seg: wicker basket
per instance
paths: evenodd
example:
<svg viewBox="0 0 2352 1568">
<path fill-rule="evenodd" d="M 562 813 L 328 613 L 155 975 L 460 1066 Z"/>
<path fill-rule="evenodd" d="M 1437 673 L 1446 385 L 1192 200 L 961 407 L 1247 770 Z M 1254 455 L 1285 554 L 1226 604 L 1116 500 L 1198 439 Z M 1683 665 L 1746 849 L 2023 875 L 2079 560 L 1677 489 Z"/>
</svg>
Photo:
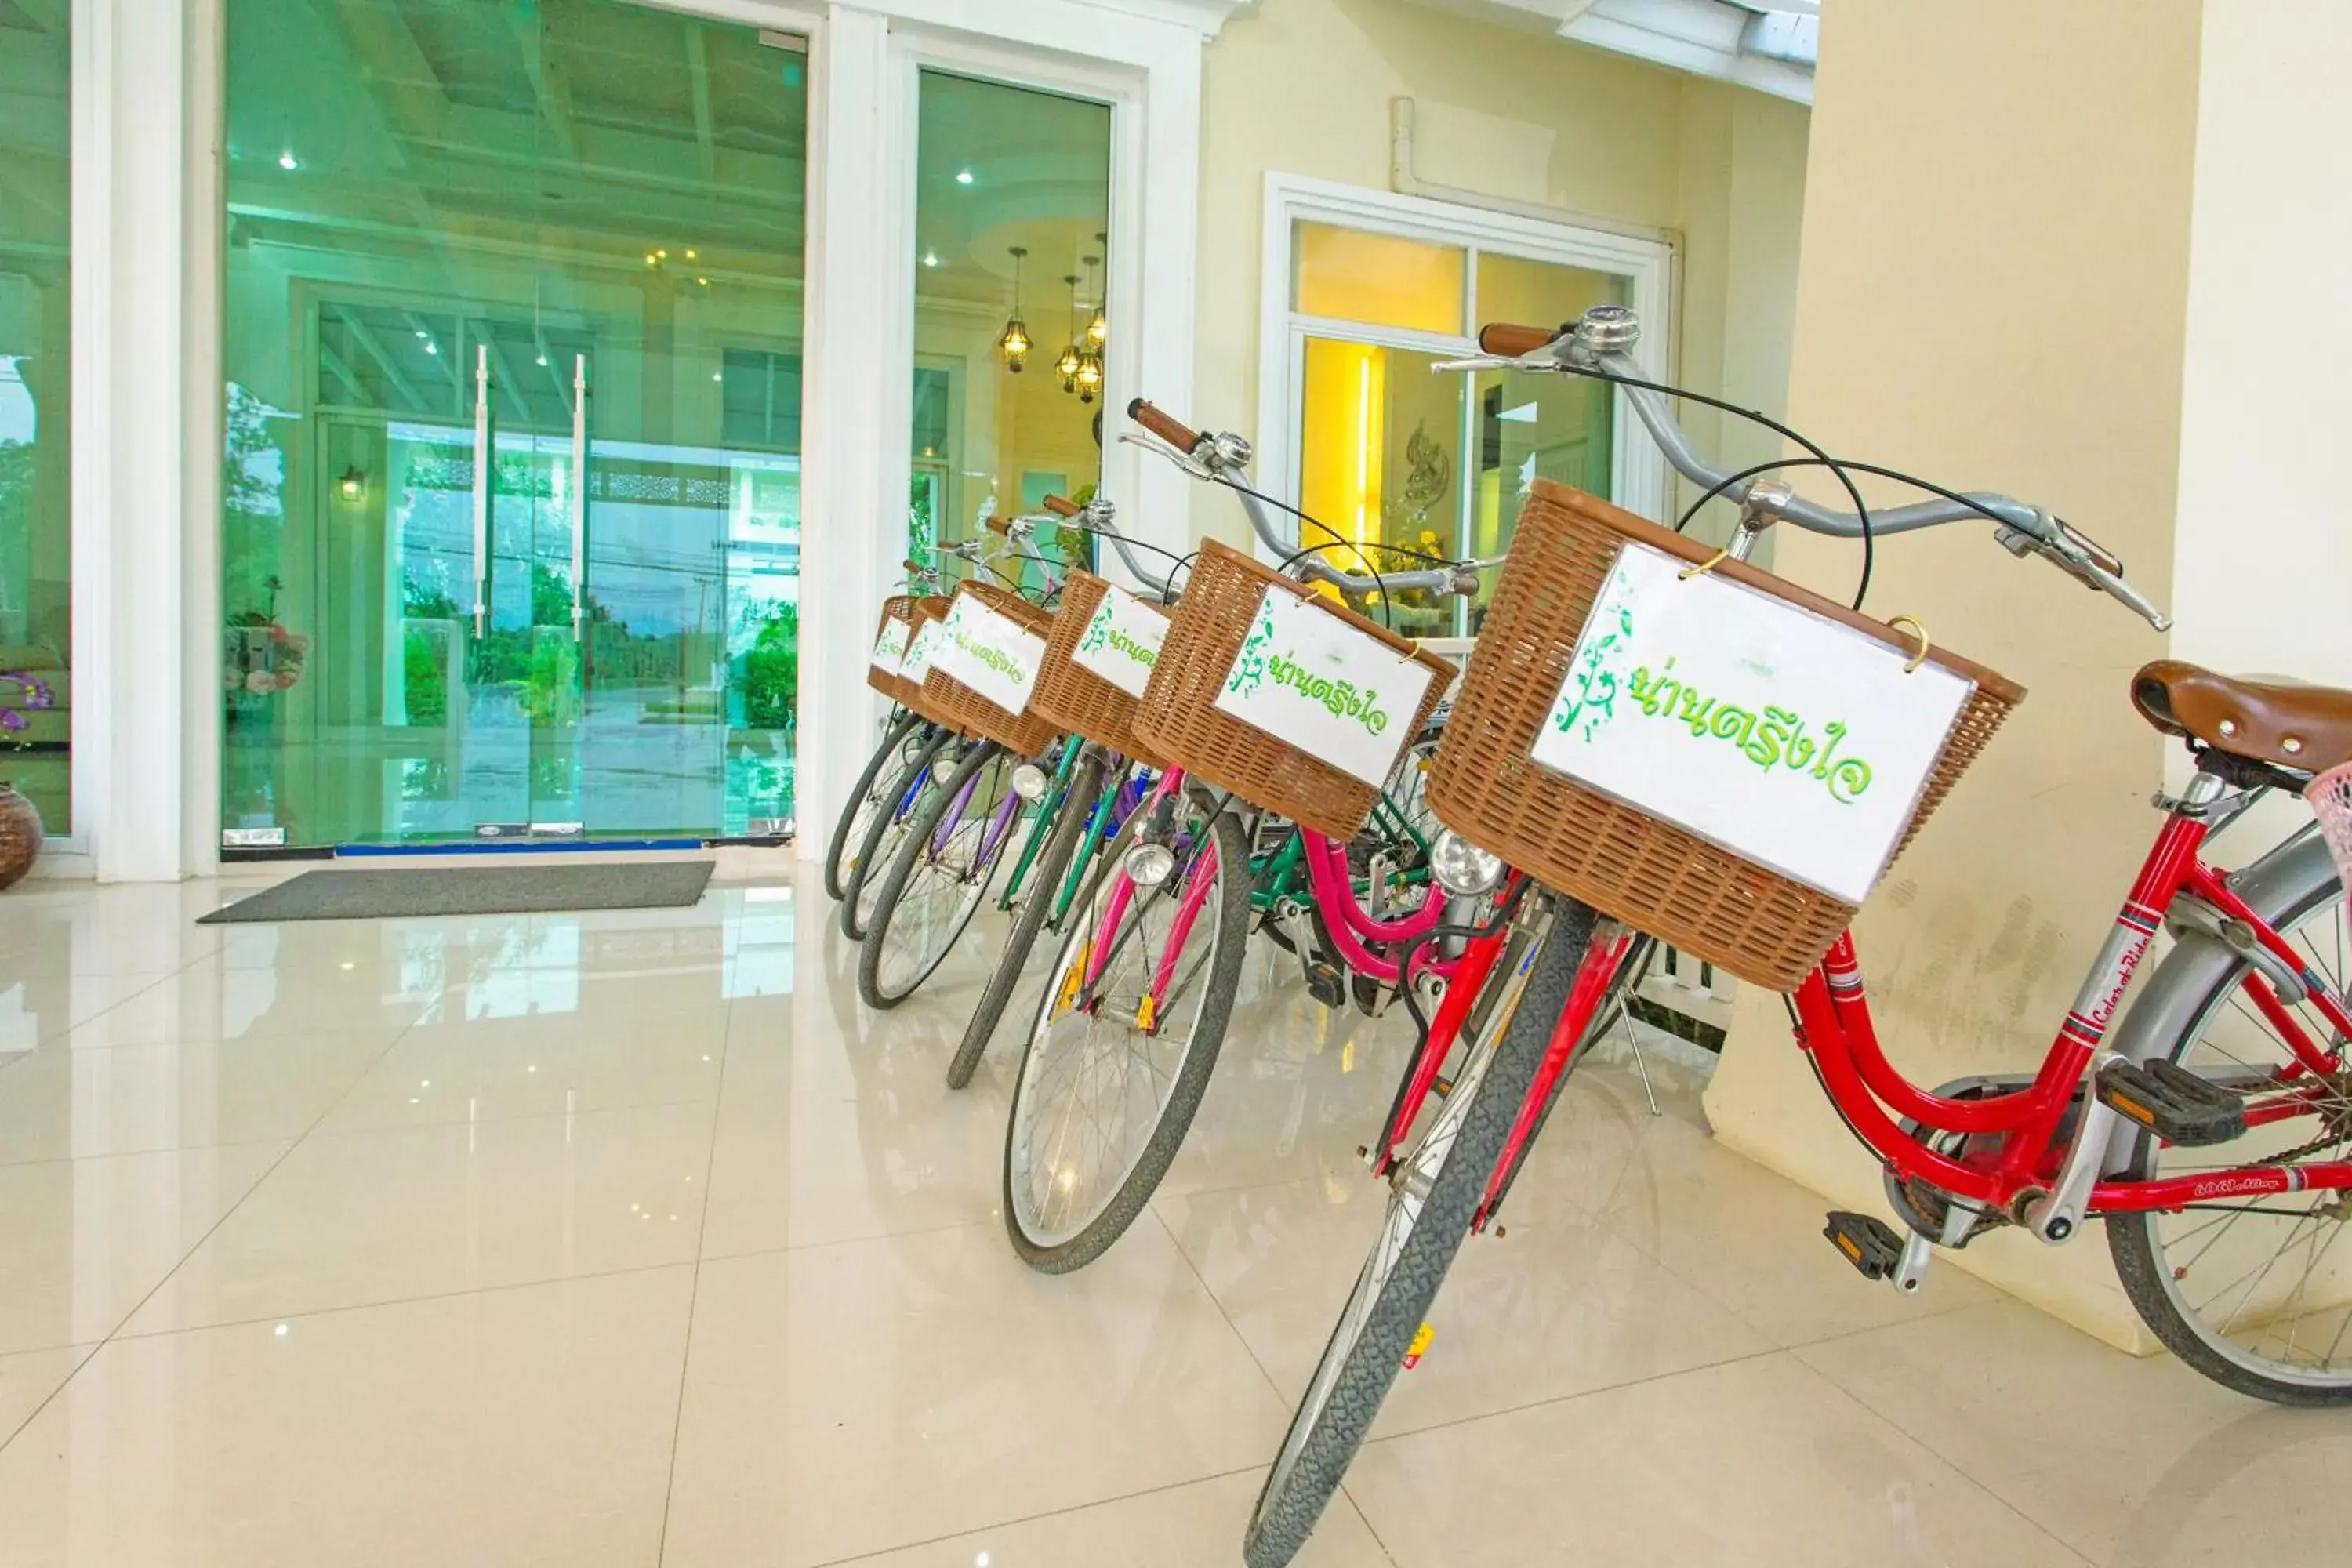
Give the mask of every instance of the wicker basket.
<svg viewBox="0 0 2352 1568">
<path fill-rule="evenodd" d="M 1041 672 L 1032 700 L 1032 710 L 1066 731 L 1076 733 L 1112 751 L 1156 767 L 1162 765 L 1132 731 L 1139 699 L 1075 662 L 1073 656 L 1082 635 L 1111 586 L 1103 579 L 1074 569 L 1066 580 Z M 1153 613 L 1167 618 L 1169 610 L 1148 601 L 1138 601 Z"/>
<path fill-rule="evenodd" d="M 1021 758 L 1040 755 L 1063 731 L 1051 721 L 1037 712 L 1033 702 L 1025 713 L 1013 714 L 934 667 L 927 675 L 922 693 L 925 703 L 938 720 L 966 733 L 997 742 Z M 1002 587 L 969 579 L 957 586 L 956 596 L 969 596 L 1044 638 L 1050 633 L 1054 614 Z"/>
<path fill-rule="evenodd" d="M 922 685 L 898 676 L 880 676 L 869 668 L 869 683 L 888 694 L 909 710 L 932 722 L 942 722 L 935 705 L 926 698 Z M 909 647 L 926 625 L 944 618 L 950 601 L 942 595 L 911 599 L 908 609 Z"/>
<path fill-rule="evenodd" d="M 878 647 L 885 637 L 897 633 L 900 638 L 901 655 L 912 636 L 911 613 L 918 600 L 911 595 L 893 595 L 884 601 L 882 613 L 877 626 L 874 646 Z M 866 678 L 868 686 L 903 706 L 912 700 L 913 687 L 896 674 L 884 672 L 869 662 Z"/>
<path fill-rule="evenodd" d="M 1697 563 L 1712 551 L 1584 493 L 1538 479 L 1523 513 L 1433 767 L 1428 800 L 1447 826 L 1549 885 L 1750 983 L 1785 993 L 1801 983 L 1857 909 L 1538 765 L 1529 757 L 1594 599 L 1629 540 Z M 2025 692 L 1988 668 L 1935 648 L 1931 660 L 1974 683 L 1895 850 L 1898 854 Z M 1751 566 L 1726 561 L 1714 571 L 1908 651 L 1916 640 Z"/>
<path fill-rule="evenodd" d="M 1171 629 L 1132 726 L 1148 751 L 1258 806 L 1335 838 L 1350 838 L 1362 827 L 1380 792 L 1345 771 L 1220 710 L 1214 705 L 1267 592 L 1287 593 L 1338 616 L 1435 675 L 1403 735 L 1408 742 L 1427 722 L 1454 674 L 1452 663 L 1376 623 L 1340 607 L 1241 552 L 1212 540 L 1204 543 L 1172 617 Z"/>
</svg>

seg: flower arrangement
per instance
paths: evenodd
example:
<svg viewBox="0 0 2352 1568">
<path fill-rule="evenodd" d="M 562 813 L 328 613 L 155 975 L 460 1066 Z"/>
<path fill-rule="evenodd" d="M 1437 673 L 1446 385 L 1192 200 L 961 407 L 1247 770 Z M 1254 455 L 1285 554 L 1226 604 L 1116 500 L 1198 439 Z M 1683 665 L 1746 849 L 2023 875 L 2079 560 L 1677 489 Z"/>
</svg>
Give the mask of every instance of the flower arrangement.
<svg viewBox="0 0 2352 1568">
<path fill-rule="evenodd" d="M 238 612 L 228 618 L 229 637 L 224 662 L 224 686 L 229 692 L 262 696 L 282 693 L 297 684 L 304 671 L 310 639 L 289 630 L 275 619 L 275 600 L 283 584 L 274 574 L 263 583 L 271 594 L 268 609 Z"/>
<path fill-rule="evenodd" d="M 25 670 L 0 670 L 0 743 L 19 749 L 31 743 L 26 737 L 30 724 L 28 713 L 52 709 L 55 699 L 51 686 Z M 13 701 L 6 693 L 9 688 L 16 689 Z"/>
</svg>

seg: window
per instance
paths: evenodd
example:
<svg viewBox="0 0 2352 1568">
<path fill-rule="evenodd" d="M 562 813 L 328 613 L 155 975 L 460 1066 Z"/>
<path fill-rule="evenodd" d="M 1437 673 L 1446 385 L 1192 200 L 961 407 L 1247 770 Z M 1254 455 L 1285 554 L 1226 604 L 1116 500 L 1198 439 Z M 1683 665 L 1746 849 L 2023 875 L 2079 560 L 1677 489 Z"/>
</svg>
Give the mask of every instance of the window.
<svg viewBox="0 0 2352 1568">
<path fill-rule="evenodd" d="M 1475 328 L 1486 321 L 1567 322 L 1597 303 L 1631 304 L 1650 320 L 1665 293 L 1665 246 L 1404 198 L 1276 177 L 1269 196 L 1269 277 L 1286 281 L 1286 292 L 1269 302 L 1261 427 L 1265 474 L 1287 485 L 1312 521 L 1299 524 L 1300 545 L 1324 541 L 1332 564 L 1356 572 L 1412 569 L 1429 555 L 1447 560 L 1502 553 L 1528 485 L 1538 477 L 1585 489 L 1642 511 L 1654 511 L 1664 488 L 1660 458 L 1636 426 L 1629 431 L 1610 389 L 1591 381 L 1532 373 L 1436 374 L 1434 365 L 1475 353 Z M 1390 610 L 1398 630 L 1426 637 L 1474 634 L 1492 574 L 1474 603 L 1430 594 L 1400 593 Z"/>
<path fill-rule="evenodd" d="M 66 6 L 0 7 L 0 155 L 8 172 L 0 181 L 0 784 L 11 784 L 38 809 L 49 835 L 65 836 L 72 828 L 68 763 L 71 728 L 69 460 L 67 410 L 69 397 L 68 58 Z"/>
</svg>

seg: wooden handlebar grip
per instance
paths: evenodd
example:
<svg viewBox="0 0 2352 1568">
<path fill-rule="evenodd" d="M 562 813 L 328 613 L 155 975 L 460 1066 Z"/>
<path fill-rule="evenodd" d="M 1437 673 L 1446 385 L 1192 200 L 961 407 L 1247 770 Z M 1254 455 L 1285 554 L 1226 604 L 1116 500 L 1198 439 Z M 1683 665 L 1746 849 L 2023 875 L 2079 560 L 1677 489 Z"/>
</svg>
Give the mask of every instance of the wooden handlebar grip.
<svg viewBox="0 0 2352 1568">
<path fill-rule="evenodd" d="M 1059 517 L 1068 518 L 1079 516 L 1083 509 L 1075 503 L 1058 495 L 1049 493 L 1044 497 L 1042 503 L 1044 510 Z"/>
<path fill-rule="evenodd" d="M 1155 436 L 1185 452 L 1190 453 L 1201 439 L 1198 434 L 1139 396 L 1129 403 L 1128 411 L 1129 418 Z"/>
<path fill-rule="evenodd" d="M 984 525 L 987 530 L 1001 536 L 1009 537 L 1009 526 L 1008 520 L 1002 516 L 993 515 L 987 519 Z"/>
<path fill-rule="evenodd" d="M 1520 357 L 1547 346 L 1561 334 L 1557 329 L 1499 322 L 1486 324 L 1480 330 L 1477 339 L 1480 349 L 1487 354 L 1499 357 Z"/>
</svg>

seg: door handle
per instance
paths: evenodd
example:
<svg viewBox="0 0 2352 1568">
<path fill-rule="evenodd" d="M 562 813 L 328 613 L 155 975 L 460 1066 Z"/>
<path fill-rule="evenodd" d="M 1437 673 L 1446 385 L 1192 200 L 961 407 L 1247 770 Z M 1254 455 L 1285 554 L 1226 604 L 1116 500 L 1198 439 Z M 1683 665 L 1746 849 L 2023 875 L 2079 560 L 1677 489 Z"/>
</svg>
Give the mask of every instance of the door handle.
<svg viewBox="0 0 2352 1568">
<path fill-rule="evenodd" d="M 487 342 L 478 345 L 474 441 L 473 490 L 474 584 L 473 623 L 477 639 L 486 635 L 489 574 L 491 473 L 492 467 L 488 351 Z"/>
<path fill-rule="evenodd" d="M 574 395 L 572 416 L 572 480 L 571 489 L 571 540 L 572 622 L 575 640 L 581 636 L 583 623 L 585 556 L 584 551 L 588 476 L 587 468 L 588 447 L 586 426 L 587 378 L 585 354 L 575 355 Z"/>
</svg>

